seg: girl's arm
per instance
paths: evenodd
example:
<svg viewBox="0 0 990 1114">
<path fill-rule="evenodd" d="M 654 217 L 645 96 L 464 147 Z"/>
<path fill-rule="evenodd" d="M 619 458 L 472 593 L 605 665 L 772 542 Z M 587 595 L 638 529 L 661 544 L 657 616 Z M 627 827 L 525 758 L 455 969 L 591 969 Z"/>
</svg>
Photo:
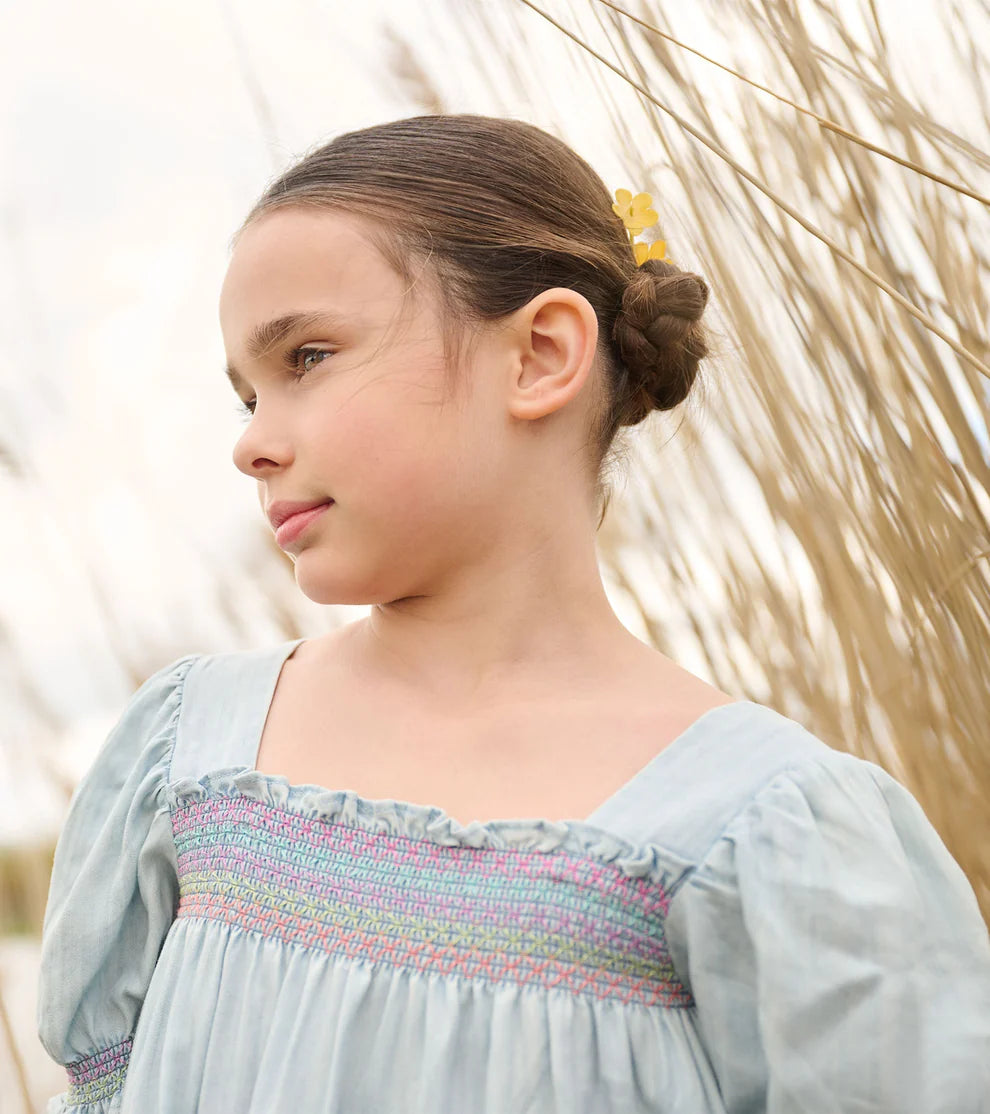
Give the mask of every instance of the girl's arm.
<svg viewBox="0 0 990 1114">
<path fill-rule="evenodd" d="M 45 1114 L 109 1114 L 119 1107 L 132 1039 L 147 989 L 178 901 L 177 869 L 168 808 L 160 798 L 165 785 L 180 707 L 182 682 L 196 655 L 188 655 L 154 673 L 133 696 L 74 793 L 56 847 L 42 935 L 36 1031 L 49 1056 L 67 1068 L 68 1089 L 48 1101 Z"/>
<path fill-rule="evenodd" d="M 719 1081 L 728 1114 L 990 1114 L 990 937 L 968 880 L 909 791 L 877 765 L 842 752 L 832 751 L 773 777 L 734 818 L 673 898 L 667 925 L 672 957 L 695 997 L 699 1032 Z"/>
</svg>

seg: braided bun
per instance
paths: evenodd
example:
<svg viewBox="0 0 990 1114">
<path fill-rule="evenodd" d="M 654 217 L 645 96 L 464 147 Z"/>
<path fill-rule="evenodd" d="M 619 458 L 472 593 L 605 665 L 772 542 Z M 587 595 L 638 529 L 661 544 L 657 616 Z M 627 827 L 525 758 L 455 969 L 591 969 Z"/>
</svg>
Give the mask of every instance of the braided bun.
<svg viewBox="0 0 990 1114">
<path fill-rule="evenodd" d="M 669 410 L 681 403 L 688 396 L 696 375 L 699 362 L 708 352 L 704 327 L 699 323 L 710 293 L 704 278 L 657 259 L 648 259 L 638 267 L 626 286 L 612 332 L 614 345 L 625 371 L 627 401 L 624 407 L 623 425 L 637 425 L 654 409 Z"/>
</svg>

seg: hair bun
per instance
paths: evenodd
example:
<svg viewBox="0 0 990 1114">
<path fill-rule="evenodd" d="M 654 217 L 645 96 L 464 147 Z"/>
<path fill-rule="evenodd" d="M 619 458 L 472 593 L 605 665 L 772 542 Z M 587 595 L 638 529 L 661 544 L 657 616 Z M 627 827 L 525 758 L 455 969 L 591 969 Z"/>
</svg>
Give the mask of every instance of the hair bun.
<svg viewBox="0 0 990 1114">
<path fill-rule="evenodd" d="M 619 357 L 627 372 L 629 403 L 626 417 L 622 424 L 638 424 L 652 409 L 669 410 L 685 400 L 695 379 L 699 362 L 708 352 L 704 327 L 699 323 L 709 296 L 709 287 L 701 276 L 656 259 L 648 259 L 638 267 L 625 288 L 612 335 Z"/>
</svg>

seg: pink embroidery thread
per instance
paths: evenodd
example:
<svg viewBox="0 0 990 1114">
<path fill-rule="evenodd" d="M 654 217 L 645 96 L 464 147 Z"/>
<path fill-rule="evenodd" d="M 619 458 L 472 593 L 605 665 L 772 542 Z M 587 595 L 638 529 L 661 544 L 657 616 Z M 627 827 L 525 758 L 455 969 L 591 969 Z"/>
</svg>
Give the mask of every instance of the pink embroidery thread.
<svg viewBox="0 0 990 1114">
<path fill-rule="evenodd" d="M 673 969 L 662 926 L 669 898 L 654 880 L 630 877 L 608 863 L 567 853 L 441 845 L 430 840 L 310 818 L 243 796 L 221 796 L 190 802 L 172 813 L 173 829 L 178 856 L 180 895 L 177 917 L 205 918 L 344 958 L 488 982 L 562 989 L 574 994 L 661 1007 L 688 1007 L 695 1003 Z"/>
</svg>

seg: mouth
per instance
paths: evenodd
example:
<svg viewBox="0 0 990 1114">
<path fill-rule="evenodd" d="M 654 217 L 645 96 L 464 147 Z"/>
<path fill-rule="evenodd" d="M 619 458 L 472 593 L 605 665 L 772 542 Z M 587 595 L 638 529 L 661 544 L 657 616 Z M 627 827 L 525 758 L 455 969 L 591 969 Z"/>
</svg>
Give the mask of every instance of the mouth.
<svg viewBox="0 0 990 1114">
<path fill-rule="evenodd" d="M 300 537 L 318 518 L 333 505 L 334 501 L 330 500 L 322 504 L 294 513 L 283 520 L 275 531 L 275 540 L 280 547 L 285 548 Z"/>
</svg>

